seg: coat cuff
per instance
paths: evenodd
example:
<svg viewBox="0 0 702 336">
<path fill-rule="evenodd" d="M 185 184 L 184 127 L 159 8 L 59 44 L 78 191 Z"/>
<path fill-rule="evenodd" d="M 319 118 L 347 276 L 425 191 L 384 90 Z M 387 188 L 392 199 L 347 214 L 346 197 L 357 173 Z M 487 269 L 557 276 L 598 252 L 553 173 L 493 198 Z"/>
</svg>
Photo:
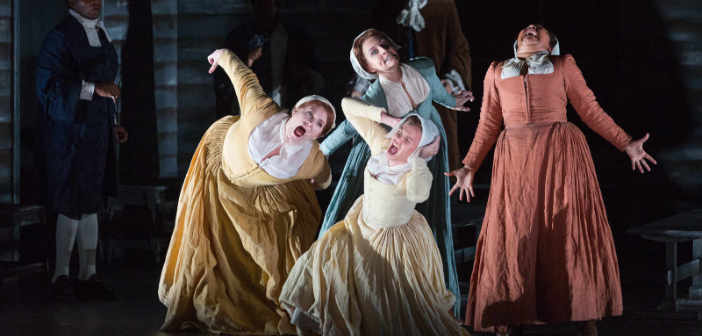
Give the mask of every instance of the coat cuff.
<svg viewBox="0 0 702 336">
<path fill-rule="evenodd" d="M 81 85 L 80 98 L 82 100 L 92 101 L 95 89 L 95 84 L 91 82 L 87 82 L 83 80 Z"/>
</svg>

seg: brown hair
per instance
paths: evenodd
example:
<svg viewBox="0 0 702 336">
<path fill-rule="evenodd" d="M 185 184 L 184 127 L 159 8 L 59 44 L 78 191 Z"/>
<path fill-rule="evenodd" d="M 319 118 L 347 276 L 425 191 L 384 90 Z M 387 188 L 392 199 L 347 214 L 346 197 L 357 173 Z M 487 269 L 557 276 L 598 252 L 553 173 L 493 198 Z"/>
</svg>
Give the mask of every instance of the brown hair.
<svg viewBox="0 0 702 336">
<path fill-rule="evenodd" d="M 363 69 L 370 73 L 374 73 L 368 69 L 367 65 L 367 61 L 363 53 L 362 46 L 365 41 L 372 37 L 388 41 L 392 47 L 396 50 L 400 48 L 387 34 L 381 31 L 374 28 L 370 28 L 361 35 L 357 37 L 354 41 L 352 48 L 354 54 L 358 60 Z"/>
<path fill-rule="evenodd" d="M 300 105 L 296 107 L 296 109 L 303 108 L 309 106 L 315 106 L 324 108 L 327 113 L 327 120 L 325 125 L 322 131 L 322 135 L 327 134 L 330 130 L 335 117 L 334 112 L 327 104 L 322 102 L 318 100 L 311 100 Z"/>
</svg>

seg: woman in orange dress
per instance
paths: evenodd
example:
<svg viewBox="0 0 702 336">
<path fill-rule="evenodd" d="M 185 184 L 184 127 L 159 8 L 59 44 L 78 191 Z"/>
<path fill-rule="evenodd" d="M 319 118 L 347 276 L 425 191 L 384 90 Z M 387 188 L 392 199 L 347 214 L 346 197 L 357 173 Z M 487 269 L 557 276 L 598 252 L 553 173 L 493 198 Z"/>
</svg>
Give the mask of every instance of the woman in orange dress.
<svg viewBox="0 0 702 336">
<path fill-rule="evenodd" d="M 586 335 L 597 335 L 595 319 L 622 314 L 622 297 L 616 253 L 591 155 L 585 138 L 579 129 L 566 120 L 566 105 L 568 100 L 587 125 L 631 158 L 632 168 L 644 172 L 655 160 L 642 149 L 648 135 L 634 141 L 600 107 L 571 55 L 560 56 L 556 37 L 540 25 L 529 25 L 518 33 L 514 58 L 490 65 L 485 77 L 483 102 L 477 132 L 461 168 L 446 174 L 458 178 L 450 193 L 457 191 L 469 201 L 474 194 L 472 187 L 473 177 L 488 151 L 495 145 L 493 169 L 488 203 L 477 246 L 476 257 L 472 274 L 465 323 L 477 330 L 508 334 L 511 327 L 528 324 L 573 321 L 589 321 L 582 324 Z"/>
</svg>

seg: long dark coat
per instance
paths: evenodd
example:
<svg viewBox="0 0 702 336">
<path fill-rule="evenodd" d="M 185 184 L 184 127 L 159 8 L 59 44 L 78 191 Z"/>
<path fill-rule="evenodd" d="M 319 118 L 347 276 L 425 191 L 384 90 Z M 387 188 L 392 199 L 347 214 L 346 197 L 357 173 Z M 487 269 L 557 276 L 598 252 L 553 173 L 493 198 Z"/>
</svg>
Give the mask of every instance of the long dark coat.
<svg viewBox="0 0 702 336">
<path fill-rule="evenodd" d="M 46 157 L 47 185 L 47 197 L 50 209 L 77 220 L 82 214 L 96 213 L 106 193 L 112 193 L 116 188 L 113 126 L 115 118 L 115 106 L 111 99 L 93 95 L 92 101 L 79 99 L 83 81 L 96 83 L 115 81 L 118 69 L 118 60 L 116 52 L 104 33 L 100 31 L 101 47 L 91 47 L 81 23 L 68 14 L 65 19 L 48 34 L 40 52 L 36 77 L 37 92 L 42 108 L 40 119 Z"/>
</svg>

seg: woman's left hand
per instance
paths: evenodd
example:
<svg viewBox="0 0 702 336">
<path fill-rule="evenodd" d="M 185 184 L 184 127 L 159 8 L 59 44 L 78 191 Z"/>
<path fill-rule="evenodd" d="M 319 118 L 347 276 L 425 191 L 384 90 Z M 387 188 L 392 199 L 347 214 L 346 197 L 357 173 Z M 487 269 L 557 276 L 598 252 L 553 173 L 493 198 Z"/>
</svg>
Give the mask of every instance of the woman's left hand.
<svg viewBox="0 0 702 336">
<path fill-rule="evenodd" d="M 470 111 L 470 107 L 464 106 L 467 102 L 472 102 L 474 101 L 474 97 L 471 90 L 463 90 L 453 95 L 455 96 L 456 101 L 456 105 L 454 108 L 455 110 L 464 111 Z"/>
<path fill-rule="evenodd" d="M 437 154 L 439 150 L 440 144 L 440 137 L 437 136 L 433 142 L 429 144 L 424 146 L 420 149 L 419 156 L 420 157 L 424 159 L 428 159 Z"/>
<path fill-rule="evenodd" d="M 210 74 L 211 74 L 215 71 L 218 66 L 218 61 L 222 54 L 225 49 L 218 49 L 214 51 L 206 58 L 211 66 L 208 72 Z"/>
<path fill-rule="evenodd" d="M 650 137 L 649 133 L 646 133 L 645 136 L 637 140 L 633 140 L 623 149 L 630 158 L 632 166 L 632 170 L 636 170 L 638 169 L 640 173 L 644 173 L 644 168 L 650 173 L 651 169 L 647 160 L 654 164 L 657 164 L 657 161 L 650 155 L 643 150 L 643 145 Z"/>
</svg>

